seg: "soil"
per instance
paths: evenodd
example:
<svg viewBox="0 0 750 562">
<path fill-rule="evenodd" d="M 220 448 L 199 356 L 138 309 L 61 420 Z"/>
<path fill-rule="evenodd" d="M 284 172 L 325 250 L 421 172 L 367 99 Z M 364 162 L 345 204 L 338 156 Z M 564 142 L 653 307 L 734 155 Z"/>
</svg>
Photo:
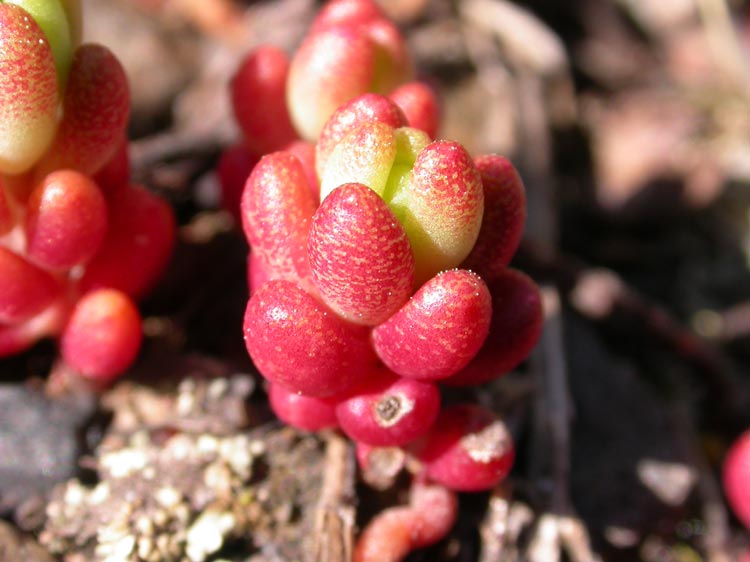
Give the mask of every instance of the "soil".
<svg viewBox="0 0 750 562">
<path fill-rule="evenodd" d="M 547 314 L 544 335 L 534 354 L 514 373 L 454 398 L 470 398 L 504 415 L 518 445 L 517 461 L 507 482 L 490 493 L 461 495 L 459 520 L 446 540 L 408 556 L 407 562 L 552 562 L 556 561 L 733 562 L 750 552 L 750 536 L 732 514 L 721 491 L 721 463 L 728 446 L 750 423 L 750 19 L 747 6 L 735 0 L 572 0 L 564 3 L 547 0 L 382 0 L 408 38 L 419 74 L 442 95 L 444 120 L 440 136 L 461 141 L 475 154 L 498 152 L 515 162 L 527 187 L 529 220 L 514 266 L 530 273 L 543 289 Z M 267 409 L 262 382 L 244 350 L 241 325 L 246 299 L 246 243 L 230 215 L 219 208 L 214 167 L 222 149 L 237 139 L 225 86 L 243 53 L 267 41 L 292 51 L 318 7 L 312 0 L 84 0 L 87 39 L 108 45 L 126 66 L 132 86 L 131 162 L 134 181 L 166 197 L 177 211 L 179 243 L 165 279 L 143 303 L 147 340 L 138 362 L 121 382 L 99 393 L 73 387 L 61 396 L 56 386 L 63 375 L 51 341 L 0 364 L 0 562 L 175 560 L 221 562 L 347 562 L 356 533 L 376 512 L 405 501 L 409 478 L 402 472 L 366 484 L 357 472 L 351 445 L 337 433 L 307 434 L 282 426 Z"/>
</svg>

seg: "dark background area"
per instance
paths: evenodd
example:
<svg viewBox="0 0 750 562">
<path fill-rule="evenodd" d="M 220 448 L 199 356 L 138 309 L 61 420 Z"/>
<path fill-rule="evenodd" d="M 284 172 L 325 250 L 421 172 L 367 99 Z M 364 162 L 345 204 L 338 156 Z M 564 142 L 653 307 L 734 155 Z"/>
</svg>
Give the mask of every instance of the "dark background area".
<svg viewBox="0 0 750 562">
<path fill-rule="evenodd" d="M 750 423 L 750 17 L 746 3 L 729 0 L 592 0 L 508 2 L 504 0 L 382 0 L 382 5 L 406 33 L 419 74 L 442 94 L 444 121 L 440 136 L 461 141 L 474 154 L 497 152 L 510 158 L 520 170 L 527 190 L 529 218 L 523 244 L 513 263 L 540 282 L 549 308 L 544 336 L 533 356 L 516 372 L 468 394 L 505 416 L 518 442 L 518 459 L 506 486 L 492 493 L 461 497 L 459 523 L 448 538 L 408 561 L 554 561 L 733 562 L 750 548 L 748 535 L 728 509 L 720 484 L 721 461 L 729 445 Z M 7 522 L 0 533 L 0 560 L 49 560 L 33 539 L 43 533 L 68 537 L 57 553 L 67 562 L 94 559 L 96 526 L 108 517 L 102 510 L 75 511 L 67 527 L 44 521 L 50 504 L 66 500 L 50 486 L 75 475 L 91 486 L 107 477 L 91 469 L 95 443 L 124 447 L 141 425 L 157 445 L 162 431 L 192 431 L 174 405 L 182 378 L 254 373 L 242 341 L 241 322 L 245 304 L 245 241 L 228 214 L 219 209 L 214 166 L 222 150 L 237 138 L 225 85 L 244 53 L 267 41 L 292 52 L 317 8 L 312 1 L 242 2 L 238 0 L 85 0 L 86 39 L 109 45 L 127 68 L 132 90 L 131 159 L 134 180 L 165 196 L 176 209 L 180 230 L 178 247 L 166 278 L 144 303 L 147 341 L 140 360 L 125 382 L 98 400 L 44 405 L 37 393 L 26 394 L 29 380 L 44 381 L 55 362 L 55 347 L 47 342 L 1 364 L 8 417 L 28 401 L 47 413 L 26 425 L 27 436 L 2 434 L 4 451 L 40 434 L 38 455 L 5 458 L 0 487 Z M 287 517 L 246 523 L 244 538 L 230 542 L 210 560 L 267 562 L 305 556 L 308 512 L 317 506 L 320 474 L 330 469 L 331 436 L 303 436 L 260 423 L 270 419 L 260 386 L 243 407 L 247 391 L 234 388 L 225 398 L 243 413 L 221 425 L 224 436 L 249 429 L 268 444 L 257 481 L 282 490 L 278 475 L 294 473 L 296 497 L 277 495 L 261 505 L 269 513 L 292 504 Z M 358 523 L 399 500 L 404 481 L 378 493 L 348 475 L 345 503 L 356 507 Z M 138 396 L 155 408 L 121 420 Z M 219 415 L 208 400 L 195 418 L 210 425 Z M 63 434 L 48 435 L 51 423 Z M 51 458 L 55 471 L 40 466 Z"/>
</svg>

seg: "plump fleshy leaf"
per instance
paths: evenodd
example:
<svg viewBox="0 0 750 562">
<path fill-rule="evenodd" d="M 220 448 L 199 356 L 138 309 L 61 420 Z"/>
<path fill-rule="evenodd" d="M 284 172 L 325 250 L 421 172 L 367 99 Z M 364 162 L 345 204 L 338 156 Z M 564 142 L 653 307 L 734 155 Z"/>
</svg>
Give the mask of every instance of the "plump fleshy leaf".
<svg viewBox="0 0 750 562">
<path fill-rule="evenodd" d="M 543 325 L 543 315 L 541 295 L 537 286 L 531 278 L 518 270 L 506 269 L 497 273 L 494 280 L 488 284 L 492 298 L 492 318 L 489 333 L 484 344 L 473 360 L 462 370 L 442 382 L 447 385 L 460 386 L 483 384 L 509 372 L 528 356 L 540 337 Z"/>
<path fill-rule="evenodd" d="M 748 475 L 750 471 L 750 430 L 742 433 L 731 445 L 723 462 L 722 481 L 727 499 L 735 515 L 750 530 L 750 479 Z"/>
<path fill-rule="evenodd" d="M 108 222 L 108 212 L 104 197 L 96 184 L 87 176 L 71 170 L 63 170 L 48 175 L 29 197 L 24 224 L 27 240 L 27 254 L 34 263 L 49 270 L 66 270 L 83 263 L 92 258 L 101 245 L 106 234 Z"/>
<path fill-rule="evenodd" d="M 427 547 L 443 539 L 454 525 L 458 514 L 458 499 L 456 493 L 439 484 L 416 479 L 411 483 L 409 504 L 405 506 L 397 506 L 384 509 L 375 515 L 363 530 L 358 540 L 354 554 L 354 562 L 400 562 L 406 558 L 412 550 Z"/>
<path fill-rule="evenodd" d="M 426 475 L 432 480 L 442 484 L 453 490 L 471 492 L 491 489 L 506 477 L 512 466 L 515 456 L 515 449 L 513 440 L 504 422 L 488 410 L 474 404 L 459 404 L 444 409 L 426 438 L 415 444 L 414 451 L 425 467 Z"/>
<path fill-rule="evenodd" d="M 108 48 L 94 44 L 83 44 L 75 51 L 63 102 L 63 116 L 54 141 L 40 163 L 38 173 L 43 175 L 62 168 L 71 168 L 86 174 L 93 174 L 105 165 L 119 147 L 130 116 L 130 97 L 126 74 L 120 62 Z"/>
<path fill-rule="evenodd" d="M 311 141 L 316 140 L 328 118 L 340 105 L 369 90 L 374 78 L 376 47 L 368 37 L 352 28 L 339 26 L 308 35 L 292 59 L 287 86 L 287 103 L 293 124 L 302 137 Z"/>
<path fill-rule="evenodd" d="M 25 10 L 12 4 L 0 3 L 0 174 L 19 174 L 29 170 L 44 152 L 52 140 L 57 126 L 58 88 L 54 59 L 50 46 L 41 28 Z"/>
<path fill-rule="evenodd" d="M 1 181 L 0 182 L 0 235 L 5 234 L 12 229 L 15 223 L 15 218 L 8 199 Z"/>
<path fill-rule="evenodd" d="M 427 282 L 396 314 L 373 330 L 373 342 L 379 357 L 391 370 L 403 376 L 426 380 L 438 380 L 448 377 L 467 365 L 481 347 L 488 333 L 492 311 L 490 294 L 484 282 L 474 273 L 464 270 L 451 270 L 442 273 Z"/>
<path fill-rule="evenodd" d="M 57 70 L 59 86 L 62 91 L 66 81 L 75 47 L 68 20 L 68 16 L 64 4 L 59 0 L 3 0 L 7 3 L 18 5 L 29 13 L 42 30 L 50 45 Z"/>
<path fill-rule="evenodd" d="M 335 409 L 335 402 L 325 399 L 312 396 L 301 395 L 278 384 L 270 383 L 268 390 L 269 401 L 271 408 L 278 418 L 292 426 L 307 431 L 316 431 L 328 428 L 333 428 L 338 426 Z"/>
<path fill-rule="evenodd" d="M 117 191 L 110 199 L 109 227 L 104 242 L 92 260 L 87 265 L 80 283 L 83 290 L 111 287 L 116 288 L 136 299 L 142 298 L 154 285 L 168 264 L 175 241 L 175 217 L 171 206 L 159 197 L 138 186 L 129 186 Z"/>
<path fill-rule="evenodd" d="M 406 118 L 396 104 L 383 95 L 368 93 L 357 97 L 339 107 L 326 122 L 316 145 L 316 167 L 318 176 L 322 177 L 329 158 L 338 143 L 342 141 L 347 135 L 366 123 L 380 122 L 395 128 L 404 127 L 407 123 Z"/>
<path fill-rule="evenodd" d="M 112 289 L 101 289 L 87 294 L 78 301 L 69 321 L 64 329 L 61 341 L 61 350 L 64 360 L 78 372 L 86 377 L 102 382 L 108 382 L 126 370 L 134 361 L 140 348 L 142 337 L 141 318 L 137 308 L 131 299 L 122 292 Z"/>
<path fill-rule="evenodd" d="M 450 141 L 436 141 L 426 147 L 417 157 L 408 186 L 406 197 L 408 203 L 402 221 L 415 253 L 417 283 L 423 282 L 439 271 L 457 267 L 469 254 L 478 237 L 484 210 L 484 197 L 480 175 L 468 153 L 460 144 Z"/>
<path fill-rule="evenodd" d="M 230 86 L 232 105 L 237 121 L 243 133 L 245 144 L 250 152 L 258 156 L 281 149 L 298 137 L 291 122 L 287 109 L 285 95 L 289 61 L 285 52 L 273 46 L 265 45 L 257 48 L 245 57 L 232 79 Z"/>
<path fill-rule="evenodd" d="M 225 149 L 221 155 L 216 167 L 216 171 L 220 190 L 220 202 L 223 209 L 231 214 L 237 222 L 241 223 L 241 200 L 246 181 L 258 159 L 254 154 L 250 153 L 244 143 L 238 143 Z"/>
<path fill-rule="evenodd" d="M 432 140 L 436 137 L 440 123 L 440 104 L 436 93 L 430 86 L 423 82 L 414 81 L 403 85 L 388 94 L 389 98 L 401 109 L 406 117 L 408 126 L 424 131 Z"/>
<path fill-rule="evenodd" d="M 360 183 L 367 186 L 381 196 L 385 190 L 397 152 L 397 147 L 394 128 L 382 122 L 369 122 L 346 135 L 335 147 L 328 159 L 321 180 L 321 202 L 336 188 L 346 183 Z"/>
<path fill-rule="evenodd" d="M 385 17 L 383 12 L 374 0 L 331 0 L 324 5 L 317 14 L 311 27 L 311 34 L 331 27 L 345 25 L 357 25 L 366 24 L 377 19 Z"/>
<path fill-rule="evenodd" d="M 484 194 L 484 213 L 478 238 L 471 252 L 462 265 L 465 269 L 470 269 L 478 273 L 488 282 L 503 273 L 517 249 L 521 239 L 526 218 L 526 203 L 524 187 L 518 174 L 512 164 L 505 158 L 495 155 L 488 155 L 475 158 L 475 163 L 481 175 Z"/>
<path fill-rule="evenodd" d="M 241 209 L 244 232 L 255 256 L 264 266 L 271 278 L 287 279 L 302 283 L 305 288 L 312 289 L 307 251 L 307 239 L 310 222 L 317 206 L 300 159 L 290 153 L 277 152 L 263 157 L 254 168 L 245 185 L 241 202 Z"/>
<path fill-rule="evenodd" d="M 437 386 L 431 383 L 399 377 L 386 371 L 368 384 L 354 391 L 352 395 L 339 402 L 336 408 L 337 419 L 342 430 L 353 440 L 375 446 L 389 446 L 404 445 L 426 434 L 437 417 L 440 407 L 440 394 Z"/>
<path fill-rule="evenodd" d="M 414 279 L 414 260 L 407 236 L 395 217 L 383 200 L 369 188 L 361 184 L 345 184 L 333 191 L 323 202 L 313 217 L 308 240 L 308 248 L 313 280 L 321 296 L 332 309 L 348 320 L 365 325 L 376 325 L 386 320 L 404 304 L 411 293 Z"/>
<path fill-rule="evenodd" d="M 295 283 L 287 280 L 271 280 L 255 291 L 248 303 L 244 320 L 245 343 L 249 354 L 261 374 L 269 380 L 294 391 L 313 396 L 329 396 L 343 393 L 363 382 L 376 360 L 369 341 L 368 328 L 349 323 L 332 313 Z"/>
<path fill-rule="evenodd" d="M 55 300 L 60 295 L 62 288 L 61 284 L 50 274 L 30 263 L 23 257 L 0 245 L 0 324 L 16 324 L 27 320 L 41 312 Z"/>
</svg>

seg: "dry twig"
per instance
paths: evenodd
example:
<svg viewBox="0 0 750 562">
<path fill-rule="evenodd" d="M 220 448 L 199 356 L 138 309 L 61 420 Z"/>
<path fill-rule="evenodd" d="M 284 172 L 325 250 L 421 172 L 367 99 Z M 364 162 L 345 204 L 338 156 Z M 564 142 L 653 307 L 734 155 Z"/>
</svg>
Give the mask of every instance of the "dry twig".
<svg viewBox="0 0 750 562">
<path fill-rule="evenodd" d="M 480 525 L 481 549 L 478 562 L 516 562 L 521 560 L 521 554 L 519 544 L 521 533 L 533 523 L 534 515 L 531 509 L 525 504 L 511 501 L 511 489 L 507 484 L 503 484 L 495 490 L 490 498 L 487 512 Z"/>
<path fill-rule="evenodd" d="M 593 562 L 599 559 L 591 549 L 588 533 L 583 523 L 574 516 L 569 494 L 570 454 L 570 421 L 572 417 L 569 397 L 560 300 L 557 290 L 545 286 L 542 290 L 546 318 L 544 331 L 540 343 L 531 358 L 532 368 L 539 378 L 540 389 L 536 405 L 534 425 L 535 445 L 532 461 L 534 481 L 551 481 L 549 504 L 550 509 L 539 518 L 527 555 L 530 562 L 556 562 L 564 549 L 574 562 Z"/>
<path fill-rule="evenodd" d="M 334 433 L 328 433 L 327 440 L 325 470 L 321 493 L 316 511 L 311 562 L 348 562 L 352 559 L 355 516 L 355 509 L 353 505 L 355 468 L 351 448 L 343 437 Z"/>
</svg>

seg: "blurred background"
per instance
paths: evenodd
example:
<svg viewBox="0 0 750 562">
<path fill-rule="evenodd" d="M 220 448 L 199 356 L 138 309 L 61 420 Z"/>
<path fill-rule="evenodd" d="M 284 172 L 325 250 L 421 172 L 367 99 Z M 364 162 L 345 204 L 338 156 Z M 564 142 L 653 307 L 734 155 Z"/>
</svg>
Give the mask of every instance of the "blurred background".
<svg viewBox="0 0 750 562">
<path fill-rule="evenodd" d="M 750 6 L 738 0 L 379 0 L 382 7 L 405 31 L 419 76 L 435 87 L 443 100 L 441 137 L 461 141 L 473 154 L 498 153 L 511 158 L 523 177 L 529 202 L 527 232 L 513 265 L 530 273 L 542 286 L 551 312 L 541 345 L 520 371 L 475 391 L 475 399 L 505 413 L 519 438 L 519 458 L 507 488 L 490 496 L 462 498 L 460 522 L 449 538 L 409 561 L 553 561 L 734 562 L 750 555 L 750 537 L 728 507 L 721 486 L 721 463 L 731 442 L 750 425 Z M 220 210 L 214 167 L 222 150 L 240 138 L 229 107 L 227 84 L 242 56 L 258 44 L 271 43 L 293 52 L 319 5 L 311 0 L 85 0 L 85 39 L 110 46 L 128 71 L 132 93 L 131 151 L 134 179 L 168 198 L 178 212 L 180 243 L 168 276 L 145 304 L 148 343 L 135 380 L 197 360 L 221 373 L 252 372 L 242 341 L 241 322 L 246 296 L 244 239 L 229 215 Z M 48 350 L 37 348 L 12 363 L 26 374 L 43 372 Z M 372 512 L 389 501 L 360 486 L 356 490 L 363 513 Z M 239 552 L 231 560 L 276 560 Z M 65 560 L 76 560 L 72 546 Z"/>
</svg>

